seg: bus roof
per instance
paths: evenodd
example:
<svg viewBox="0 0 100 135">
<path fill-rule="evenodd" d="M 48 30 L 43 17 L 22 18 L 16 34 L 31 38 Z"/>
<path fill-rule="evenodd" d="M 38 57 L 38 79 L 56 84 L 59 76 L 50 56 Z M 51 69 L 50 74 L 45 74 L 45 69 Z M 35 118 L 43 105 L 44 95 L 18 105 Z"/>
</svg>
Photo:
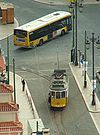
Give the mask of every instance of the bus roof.
<svg viewBox="0 0 100 135">
<path fill-rule="evenodd" d="M 57 11 L 52 13 L 37 19 L 23 25 L 16 28 L 15 29 L 27 31 L 31 32 L 32 31 L 47 25 L 48 24 L 52 23 L 53 22 L 58 20 L 67 16 L 71 16 L 71 13 L 64 11 Z"/>
</svg>

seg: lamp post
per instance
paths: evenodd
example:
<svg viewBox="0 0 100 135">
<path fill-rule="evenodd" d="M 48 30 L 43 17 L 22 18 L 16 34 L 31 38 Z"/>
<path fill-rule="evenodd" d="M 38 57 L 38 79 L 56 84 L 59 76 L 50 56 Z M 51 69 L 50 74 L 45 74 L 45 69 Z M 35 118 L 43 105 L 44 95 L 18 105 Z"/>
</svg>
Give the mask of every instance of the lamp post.
<svg viewBox="0 0 100 135">
<path fill-rule="evenodd" d="M 16 104 L 16 93 L 15 80 L 15 59 L 13 57 L 13 77 L 14 89 L 14 101 Z"/>
<path fill-rule="evenodd" d="M 93 84 L 92 85 L 93 89 L 92 96 L 92 105 L 96 105 L 95 97 L 95 93 L 94 80 L 94 33 L 92 33 L 92 61 L 93 59 L 92 64 L 92 69 L 93 67 L 92 71 L 93 69 L 92 74 Z"/>
<path fill-rule="evenodd" d="M 74 12 L 74 7 L 72 12 L 73 16 L 73 24 L 72 22 L 73 28 L 73 44 L 72 48 L 74 48 L 74 17 L 75 19 Z"/>
<path fill-rule="evenodd" d="M 9 84 L 9 37 L 7 37 L 7 70 L 6 68 L 8 76 L 7 80 L 7 84 Z"/>
<path fill-rule="evenodd" d="M 75 51 L 75 66 L 79 66 L 78 65 L 77 52 L 77 0 L 76 0 L 75 5 L 75 34 L 76 38 Z"/>
<path fill-rule="evenodd" d="M 88 87 L 87 86 L 86 73 L 87 72 L 86 67 L 87 66 L 86 63 L 86 43 L 87 45 L 86 38 L 86 30 L 85 32 L 85 41 L 84 52 L 85 56 L 84 54 L 85 58 L 85 67 L 84 80 L 84 88 Z"/>
<path fill-rule="evenodd" d="M 75 18 L 74 13 L 74 9 L 72 5 L 70 5 L 70 7 L 72 14 L 73 18 L 72 19 L 72 24 L 73 28 L 72 26 L 73 36 L 73 40 L 71 52 L 71 62 L 73 62 L 74 64 L 75 58 L 75 45 L 73 44 L 75 44 L 74 31 L 74 22 L 75 24 L 74 20 Z"/>
<path fill-rule="evenodd" d="M 71 62 L 73 62 L 75 64 L 75 66 L 78 66 L 78 58 L 77 58 L 78 56 L 77 56 L 78 50 L 77 50 L 77 6 L 79 5 L 77 4 L 77 0 L 75 0 L 69 6 L 70 12 L 72 12 L 73 13 L 73 45 L 71 50 Z M 83 7 L 82 4 L 78 7 L 82 9 Z M 75 13 L 74 13 L 75 10 Z M 74 14 L 76 14 L 74 15 Z M 74 25 L 74 24 L 76 24 Z M 74 27 L 75 26 L 75 28 Z M 74 30 L 76 30 L 74 31 Z M 74 20 L 75 20 L 75 21 Z M 73 55 L 73 56 L 72 55 Z M 73 59 L 72 59 L 73 58 Z"/>
</svg>

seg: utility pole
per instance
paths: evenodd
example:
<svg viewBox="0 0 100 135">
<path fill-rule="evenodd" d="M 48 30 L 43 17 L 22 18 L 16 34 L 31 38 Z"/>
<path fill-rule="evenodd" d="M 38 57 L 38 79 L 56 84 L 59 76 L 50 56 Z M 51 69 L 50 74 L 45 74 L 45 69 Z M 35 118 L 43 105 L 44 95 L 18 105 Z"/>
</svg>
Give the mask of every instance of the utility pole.
<svg viewBox="0 0 100 135">
<path fill-rule="evenodd" d="M 93 80 L 92 84 L 93 82 L 92 86 L 93 90 L 92 95 L 92 105 L 96 105 L 95 97 L 95 93 L 94 80 L 94 33 L 92 33 L 92 68 L 93 66 L 92 71 L 92 80 Z"/>
<path fill-rule="evenodd" d="M 77 0 L 76 0 L 75 5 L 75 34 L 76 38 L 75 51 L 75 66 L 79 66 L 78 65 L 77 52 Z"/>
<path fill-rule="evenodd" d="M 13 57 L 13 78 L 14 90 L 14 101 L 16 104 L 16 94 L 15 81 L 15 61 Z"/>
<path fill-rule="evenodd" d="M 7 84 L 9 84 L 9 37 L 7 37 L 7 67 L 6 71 L 7 69 L 7 74 L 8 78 L 7 79 Z"/>
<path fill-rule="evenodd" d="M 85 60 L 85 68 L 84 81 L 84 88 L 88 87 L 87 86 L 86 73 L 86 65 L 87 67 L 86 62 L 86 30 L 85 32 L 85 44 L 84 48 Z"/>
</svg>

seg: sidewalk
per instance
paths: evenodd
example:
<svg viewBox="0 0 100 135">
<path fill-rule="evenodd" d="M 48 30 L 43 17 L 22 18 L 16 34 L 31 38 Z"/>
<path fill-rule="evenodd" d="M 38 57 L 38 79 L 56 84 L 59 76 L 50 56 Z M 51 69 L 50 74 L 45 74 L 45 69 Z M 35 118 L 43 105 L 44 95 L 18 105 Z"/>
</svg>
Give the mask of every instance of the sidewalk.
<svg viewBox="0 0 100 135">
<path fill-rule="evenodd" d="M 96 94 L 95 93 L 95 97 L 96 105 L 95 106 L 91 105 L 92 100 L 92 96 L 91 83 L 89 78 L 88 75 L 86 76 L 87 80 L 87 86 L 88 87 L 84 88 L 84 76 L 82 76 L 82 68 L 77 67 L 79 66 L 74 66 L 71 62 L 69 65 L 73 74 L 74 77 L 81 93 L 84 100 L 87 108 L 90 114 L 97 129 L 99 134 L 100 134 L 100 102 Z"/>
<path fill-rule="evenodd" d="M 35 118 L 36 119 L 40 118 L 39 117 L 35 107 L 31 96 L 28 88 L 27 84 L 25 84 L 25 91 L 22 91 L 22 87 L 21 78 L 20 76 L 16 74 L 15 79 L 16 95 L 16 101 L 18 105 L 19 103 L 19 118 L 20 122 L 24 125 L 23 126 L 24 131 L 23 129 L 23 135 L 28 135 L 28 126 L 27 128 L 28 124 L 28 120 L 31 120 Z M 14 86 L 13 83 L 13 74 L 14 73 L 10 72 L 10 83 L 13 87 Z"/>
<path fill-rule="evenodd" d="M 70 4 L 70 0 L 33 0 L 41 3 L 43 3 L 53 5 L 69 5 Z M 96 4 L 100 3 L 100 0 L 99 1 L 95 0 L 83 0 L 83 4 Z M 80 2 L 82 0 L 77 0 L 77 3 L 79 1 Z"/>
<path fill-rule="evenodd" d="M 14 18 L 14 24 L 7 24 L 5 25 L 1 24 L 1 19 L 0 22 L 0 40 L 2 40 L 7 37 L 13 34 L 13 32 L 14 28 L 15 28 L 19 25 L 17 20 Z"/>
</svg>

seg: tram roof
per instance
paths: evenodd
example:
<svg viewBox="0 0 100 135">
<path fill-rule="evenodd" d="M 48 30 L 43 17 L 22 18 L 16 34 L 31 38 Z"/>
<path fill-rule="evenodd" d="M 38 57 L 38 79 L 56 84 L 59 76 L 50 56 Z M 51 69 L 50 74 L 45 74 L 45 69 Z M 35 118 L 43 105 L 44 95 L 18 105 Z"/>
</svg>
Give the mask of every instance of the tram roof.
<svg viewBox="0 0 100 135">
<path fill-rule="evenodd" d="M 15 29 L 27 31 L 29 31 L 29 32 L 37 29 L 47 25 L 48 24 L 52 23 L 60 19 L 62 19 L 67 16 L 71 16 L 71 13 L 64 11 L 57 11 L 52 13 L 37 19 L 23 25 L 16 28 Z"/>
<path fill-rule="evenodd" d="M 66 73 L 66 70 L 54 70 L 54 74 L 52 75 L 50 88 L 51 90 L 60 91 L 67 90 L 69 85 L 69 79 Z"/>
<path fill-rule="evenodd" d="M 53 90 L 58 90 L 56 91 L 60 90 L 58 91 L 67 90 L 69 84 L 67 83 L 69 82 L 63 83 L 58 83 L 52 82 L 50 86 L 50 89 Z"/>
</svg>

